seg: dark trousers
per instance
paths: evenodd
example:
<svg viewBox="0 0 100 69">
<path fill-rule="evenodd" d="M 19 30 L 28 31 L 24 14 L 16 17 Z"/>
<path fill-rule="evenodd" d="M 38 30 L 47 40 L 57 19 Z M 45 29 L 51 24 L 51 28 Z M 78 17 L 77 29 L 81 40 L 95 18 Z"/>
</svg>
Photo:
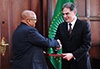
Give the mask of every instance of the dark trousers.
<svg viewBox="0 0 100 69">
<path fill-rule="evenodd" d="M 62 69 L 70 69 L 70 64 L 66 59 L 62 59 Z"/>
</svg>

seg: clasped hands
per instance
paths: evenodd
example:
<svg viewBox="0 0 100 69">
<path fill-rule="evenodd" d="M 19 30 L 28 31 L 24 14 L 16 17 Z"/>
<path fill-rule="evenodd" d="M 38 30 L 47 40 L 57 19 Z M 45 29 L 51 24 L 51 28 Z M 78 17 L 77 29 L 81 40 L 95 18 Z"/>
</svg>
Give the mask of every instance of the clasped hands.
<svg viewBox="0 0 100 69">
<path fill-rule="evenodd" d="M 62 55 L 66 55 L 62 58 L 65 59 L 68 61 L 69 61 L 74 57 L 72 53 L 62 53 Z M 60 45 L 61 46 L 55 49 L 60 50 L 62 47 L 62 45 L 59 39 L 57 39 L 57 40 Z"/>
<path fill-rule="evenodd" d="M 66 55 L 62 58 L 65 59 L 68 61 L 69 61 L 73 58 L 74 58 L 73 54 L 71 53 L 62 53 L 62 55 Z"/>
</svg>

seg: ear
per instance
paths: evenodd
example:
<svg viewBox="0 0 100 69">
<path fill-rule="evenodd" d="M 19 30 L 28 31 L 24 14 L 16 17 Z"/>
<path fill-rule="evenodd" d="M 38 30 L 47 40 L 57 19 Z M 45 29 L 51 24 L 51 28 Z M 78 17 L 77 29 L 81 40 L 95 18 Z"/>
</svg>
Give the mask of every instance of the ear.
<svg viewBox="0 0 100 69">
<path fill-rule="evenodd" d="M 28 23 L 30 23 L 30 20 L 28 20 Z"/>
<path fill-rule="evenodd" d="M 75 16 L 76 15 L 76 11 L 74 11 Z"/>
<path fill-rule="evenodd" d="M 30 24 L 30 20 L 26 20 L 26 22 Z"/>
</svg>

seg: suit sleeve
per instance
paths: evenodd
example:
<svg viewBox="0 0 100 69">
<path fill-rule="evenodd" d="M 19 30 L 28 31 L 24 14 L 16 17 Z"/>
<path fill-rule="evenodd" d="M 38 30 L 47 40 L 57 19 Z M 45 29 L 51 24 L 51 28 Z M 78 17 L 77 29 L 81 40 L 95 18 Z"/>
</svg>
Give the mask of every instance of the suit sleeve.
<svg viewBox="0 0 100 69">
<path fill-rule="evenodd" d="M 88 23 L 86 23 L 86 25 L 84 27 L 83 31 L 82 44 L 80 47 L 81 48 L 78 48 L 75 52 L 74 50 L 73 54 L 77 61 L 89 51 L 91 47 L 91 32 L 90 27 Z"/>
<path fill-rule="evenodd" d="M 56 41 L 58 40 L 46 38 L 44 37 L 40 34 L 39 33 L 35 28 L 33 28 L 29 30 L 28 33 L 28 41 L 32 44 L 36 46 L 43 47 L 60 47 L 59 43 Z"/>
</svg>

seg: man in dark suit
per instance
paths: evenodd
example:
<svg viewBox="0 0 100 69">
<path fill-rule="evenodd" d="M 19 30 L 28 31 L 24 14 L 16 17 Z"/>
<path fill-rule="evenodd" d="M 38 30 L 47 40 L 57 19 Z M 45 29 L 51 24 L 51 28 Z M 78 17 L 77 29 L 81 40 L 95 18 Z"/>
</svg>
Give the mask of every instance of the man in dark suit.
<svg viewBox="0 0 100 69">
<path fill-rule="evenodd" d="M 33 27 L 35 27 L 36 19 L 36 15 L 33 11 L 27 10 L 26 10 L 22 12 L 22 19 L 21 23 L 16 29 L 13 34 L 12 40 L 13 48 L 13 54 L 14 52 L 13 60 L 13 64 L 12 69 L 48 69 L 48 66 L 47 66 L 43 51 L 43 47 L 57 47 L 55 48 L 60 49 L 59 40 L 45 38 L 40 34 L 39 33 L 36 28 Z"/>
<path fill-rule="evenodd" d="M 74 4 L 70 2 L 69 3 L 65 3 L 62 7 L 63 12 L 63 16 L 65 20 L 65 22 L 61 23 L 58 27 L 55 37 L 55 39 L 60 39 L 62 46 L 62 51 L 63 53 L 61 54 L 65 55 L 62 60 L 62 69 L 91 69 L 91 67 L 89 55 L 88 51 L 90 50 L 91 46 L 91 33 L 89 24 L 87 22 L 77 19 L 76 14 L 76 8 Z"/>
</svg>

